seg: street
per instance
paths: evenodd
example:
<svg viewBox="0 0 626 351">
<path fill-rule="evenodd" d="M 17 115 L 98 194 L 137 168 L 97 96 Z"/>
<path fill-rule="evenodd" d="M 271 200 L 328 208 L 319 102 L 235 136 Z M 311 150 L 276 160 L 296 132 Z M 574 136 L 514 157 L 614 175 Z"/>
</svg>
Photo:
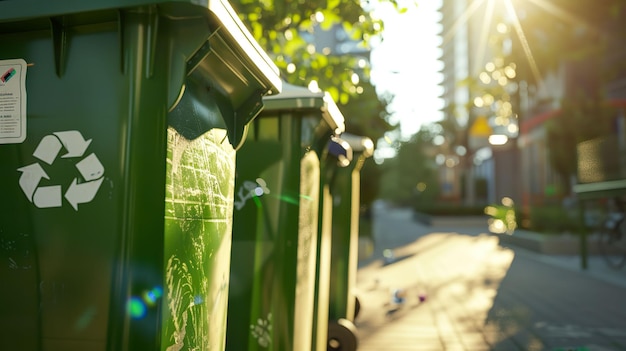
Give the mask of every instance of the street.
<svg viewBox="0 0 626 351">
<path fill-rule="evenodd" d="M 370 259 L 361 261 L 358 276 L 358 295 L 362 309 L 355 323 L 359 331 L 360 351 L 387 350 L 465 350 L 470 351 L 493 350 L 565 350 L 588 351 L 626 350 L 626 271 L 608 271 L 598 257 L 590 257 L 590 270 L 582 271 L 577 266 L 577 257 L 549 257 L 518 248 L 500 246 L 497 235 L 487 234 L 487 225 L 457 223 L 451 226 L 427 227 L 415 221 L 410 210 L 391 208 L 377 203 L 373 217 L 374 253 Z M 602 278 L 602 274 L 612 276 L 612 280 Z"/>
</svg>

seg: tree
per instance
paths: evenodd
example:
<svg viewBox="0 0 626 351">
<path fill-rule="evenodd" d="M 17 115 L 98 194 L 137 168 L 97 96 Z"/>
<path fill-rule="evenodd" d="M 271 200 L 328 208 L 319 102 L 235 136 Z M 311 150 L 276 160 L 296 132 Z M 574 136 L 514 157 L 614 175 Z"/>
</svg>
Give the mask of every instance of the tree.
<svg viewBox="0 0 626 351">
<path fill-rule="evenodd" d="M 353 134 L 369 137 L 373 141 L 379 140 L 383 137 L 385 132 L 395 128 L 386 121 L 386 102 L 378 98 L 374 86 L 368 83 L 363 83 L 364 90 L 358 99 L 350 99 L 347 104 L 342 106 L 341 110 L 346 120 L 346 130 Z M 362 209 L 367 211 L 370 207 L 374 200 L 378 198 L 380 190 L 381 169 L 370 156 L 365 162 L 361 170 L 360 197 L 361 205 Z"/>
<path fill-rule="evenodd" d="M 602 63 L 605 59 L 611 56 L 611 52 L 623 45 L 623 39 L 626 34 L 626 27 L 622 24 L 626 14 L 626 3 L 620 0 L 577 1 L 564 0 L 553 0 L 548 4 L 536 1 L 524 1 L 514 2 L 517 6 L 517 13 L 525 14 L 520 19 L 520 27 L 524 34 L 523 42 L 517 36 L 512 55 L 520 65 L 518 74 L 532 85 L 539 84 L 538 78 L 547 72 L 556 68 L 565 61 Z M 615 65 L 599 65 L 593 67 L 593 71 L 598 73 L 598 77 L 602 80 L 610 79 L 623 70 L 626 66 L 625 62 L 614 62 Z"/>
<path fill-rule="evenodd" d="M 358 0 L 314 0 L 310 1 L 276 0 L 239 0 L 232 3 L 255 38 L 282 71 L 284 80 L 297 85 L 308 85 L 310 81 L 315 80 L 321 89 L 330 92 L 336 102 L 343 104 L 360 93 L 360 81 L 355 75 L 363 74 L 364 78 L 369 78 L 369 68 L 357 56 L 337 55 L 331 48 L 315 46 L 314 34 L 329 30 L 335 26 L 340 26 L 351 39 L 357 42 L 365 49 L 369 48 L 370 39 L 383 31 L 383 22 L 373 18 L 370 13 L 364 10 Z"/>
<path fill-rule="evenodd" d="M 596 99 L 589 98 L 583 94 L 579 94 L 578 98 L 564 101 L 561 110 L 556 117 L 548 121 L 546 129 L 547 133 L 546 139 L 550 164 L 561 178 L 563 186 L 562 196 L 570 193 L 572 176 L 577 173 L 577 158 L 571 156 L 576 155 L 577 146 L 580 142 L 606 136 L 613 132 L 614 124 L 614 119 L 617 113 L 614 107 L 609 106 L 606 102 Z"/>
<path fill-rule="evenodd" d="M 381 196 L 399 203 L 405 204 L 417 202 L 421 204 L 432 204 L 439 194 L 439 188 L 437 168 L 431 151 L 433 147 L 434 129 L 431 125 L 424 125 L 409 141 L 400 143 L 396 157 L 385 162 L 382 166 L 382 173 L 383 184 Z"/>
<path fill-rule="evenodd" d="M 358 98 L 350 100 L 340 108 L 346 121 L 346 130 L 351 133 L 368 137 L 375 141 L 380 139 L 384 136 L 385 132 L 389 131 L 396 127 L 385 120 L 387 116 L 387 102 L 378 98 L 374 86 L 368 83 L 363 83 L 363 92 Z"/>
<path fill-rule="evenodd" d="M 371 13 L 363 8 L 359 0 L 316 0 L 308 1 L 278 0 L 235 0 L 232 4 L 257 41 L 279 68 L 283 79 L 293 84 L 306 86 L 312 81 L 316 81 L 321 90 L 329 92 L 342 111 L 346 108 L 356 113 L 350 115 L 349 127 L 357 125 L 367 132 L 366 136 L 376 140 L 387 131 L 391 130 L 395 127 L 386 123 L 387 113 L 386 109 L 389 99 L 380 99 L 369 82 L 370 67 L 367 61 L 371 38 L 383 35 L 384 25 L 382 21 L 374 18 Z M 340 33 L 345 33 L 364 50 L 361 56 L 337 53 L 328 47 L 315 47 L 315 35 L 338 27 Z M 407 10 L 397 4 L 397 0 L 381 0 L 394 4 L 400 13 Z"/>
</svg>

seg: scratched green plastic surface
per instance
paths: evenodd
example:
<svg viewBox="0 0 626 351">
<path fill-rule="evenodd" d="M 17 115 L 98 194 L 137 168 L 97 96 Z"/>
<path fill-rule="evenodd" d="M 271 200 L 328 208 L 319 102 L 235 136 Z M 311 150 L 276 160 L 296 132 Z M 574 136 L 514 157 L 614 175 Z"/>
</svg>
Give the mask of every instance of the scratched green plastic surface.
<svg viewBox="0 0 626 351">
<path fill-rule="evenodd" d="M 162 350 L 223 350 L 226 321 L 232 222 L 235 152 L 225 138 L 225 130 L 215 129 L 190 142 L 171 127 L 168 131 L 165 224 L 165 306 L 163 314 L 164 328 Z"/>
<path fill-rule="evenodd" d="M 185 79 L 185 61 L 206 39 L 208 25 L 202 16 L 186 21 L 173 17 L 160 17 L 154 5 L 121 11 L 111 10 L 55 18 L 64 30 L 52 33 L 48 17 L 8 23 L 4 14 L 0 23 L 0 60 L 22 58 L 29 64 L 26 79 L 27 101 L 27 139 L 21 144 L 0 144 L 0 350 L 100 351 L 106 350 L 220 350 L 224 345 L 228 267 L 228 257 L 234 171 L 233 149 L 221 128 L 208 132 L 196 131 L 197 139 L 184 142 L 168 129 L 168 112 Z M 74 209 L 63 199 L 62 207 L 36 208 L 20 189 L 18 168 L 37 162 L 33 153 L 42 138 L 55 132 L 75 130 L 91 141 L 86 152 L 96 154 L 104 168 L 104 180 L 93 200 Z M 59 158 L 51 165 L 43 165 L 50 179 L 41 179 L 39 186 L 60 184 L 65 188 L 77 175 L 75 158 Z M 233 106 L 220 106 L 233 114 Z M 25 7 L 38 5 L 20 1 Z M 0 2 L 0 12 L 5 4 L 16 2 Z M 239 81 L 228 88 L 238 89 Z M 176 155 L 182 144 L 184 152 Z"/>
</svg>

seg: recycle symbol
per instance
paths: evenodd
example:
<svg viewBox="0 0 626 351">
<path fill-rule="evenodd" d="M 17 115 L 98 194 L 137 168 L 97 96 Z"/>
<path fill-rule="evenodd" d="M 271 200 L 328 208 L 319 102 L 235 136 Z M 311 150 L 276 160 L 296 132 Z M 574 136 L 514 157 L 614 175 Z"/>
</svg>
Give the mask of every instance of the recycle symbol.
<svg viewBox="0 0 626 351">
<path fill-rule="evenodd" d="M 82 178 L 75 177 L 64 193 L 61 185 L 39 186 L 40 180 L 44 178 L 49 180 L 50 178 L 38 161 L 34 163 L 17 169 L 21 174 L 19 184 L 29 201 L 39 208 L 46 208 L 61 207 L 63 196 L 77 212 L 78 205 L 91 202 L 99 189 L 104 179 L 104 168 L 95 154 L 91 153 L 83 158 L 85 152 L 92 140 L 85 140 L 80 132 L 74 130 L 57 132 L 43 137 L 32 155 L 47 164 L 52 166 L 63 147 L 67 152 L 60 158 L 82 158 L 75 166 Z"/>
</svg>

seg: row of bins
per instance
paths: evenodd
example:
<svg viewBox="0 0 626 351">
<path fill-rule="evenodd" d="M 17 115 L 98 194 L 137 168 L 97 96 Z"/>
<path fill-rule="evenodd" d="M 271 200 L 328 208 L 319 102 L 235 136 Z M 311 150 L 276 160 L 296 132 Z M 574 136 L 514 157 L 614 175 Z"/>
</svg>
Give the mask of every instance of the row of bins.
<svg viewBox="0 0 626 351">
<path fill-rule="evenodd" d="M 36 3 L 8 0 L 0 2 L 0 227 L 0 350 L 295 350 L 356 349 L 354 284 L 357 260 L 359 169 L 374 147 L 370 139 L 346 134 L 342 114 L 329 96 L 282 82 L 277 68 L 250 35 L 226 0 L 197 1 L 119 0 L 83 2 L 68 1 Z"/>
</svg>

